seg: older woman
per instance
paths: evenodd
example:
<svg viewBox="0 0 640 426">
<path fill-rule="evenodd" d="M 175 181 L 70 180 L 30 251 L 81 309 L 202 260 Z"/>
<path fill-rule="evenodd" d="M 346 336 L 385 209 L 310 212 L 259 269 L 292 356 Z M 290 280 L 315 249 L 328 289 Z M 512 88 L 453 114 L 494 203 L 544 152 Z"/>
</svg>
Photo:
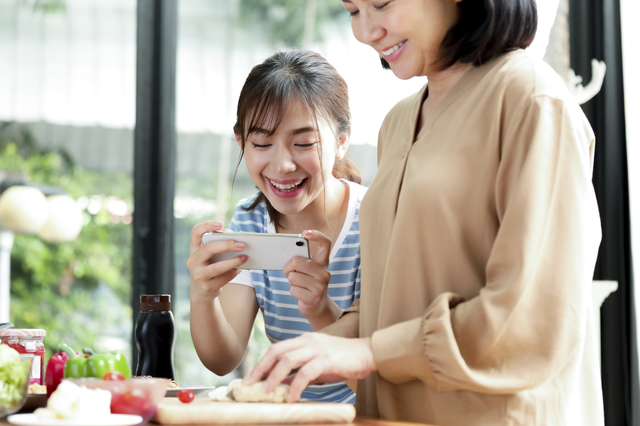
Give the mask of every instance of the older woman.
<svg viewBox="0 0 640 426">
<path fill-rule="evenodd" d="M 359 378 L 356 404 L 359 415 L 443 425 L 603 425 L 602 395 L 589 290 L 600 240 L 599 216 L 591 178 L 595 138 L 588 122 L 558 76 L 548 66 L 529 57 L 524 50 L 533 39 L 537 22 L 535 0 L 342 0 L 350 14 L 355 38 L 373 47 L 386 65 L 402 80 L 425 74 L 429 82 L 421 91 L 399 102 L 385 118 L 379 133 L 378 172 L 362 204 L 360 220 L 362 263 L 361 299 L 323 333 L 313 333 L 273 346 L 246 380 L 250 382 L 265 378 L 267 390 L 283 380 L 294 369 L 299 369 L 291 383 L 290 397 L 294 401 L 308 382 Z"/>
</svg>

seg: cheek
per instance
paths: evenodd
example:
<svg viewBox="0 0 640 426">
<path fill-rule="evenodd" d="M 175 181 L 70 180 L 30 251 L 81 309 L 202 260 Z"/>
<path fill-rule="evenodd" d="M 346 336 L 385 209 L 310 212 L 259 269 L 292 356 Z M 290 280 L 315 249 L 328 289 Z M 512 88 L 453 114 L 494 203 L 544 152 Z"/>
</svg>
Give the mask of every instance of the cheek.
<svg viewBox="0 0 640 426">
<path fill-rule="evenodd" d="M 367 44 L 363 39 L 360 26 L 359 26 L 357 21 L 353 20 L 352 19 L 351 24 L 352 32 L 355 38 L 360 42 L 364 44 Z"/>
<path fill-rule="evenodd" d="M 245 163 L 247 169 L 250 174 L 259 174 L 264 167 L 264 159 L 261 158 L 261 156 L 253 154 L 254 155 L 245 155 L 244 159 Z"/>
<path fill-rule="evenodd" d="M 299 168 L 303 169 L 308 173 L 312 175 L 316 174 L 321 172 L 320 159 L 317 152 L 311 151 L 298 156 L 295 161 Z"/>
</svg>

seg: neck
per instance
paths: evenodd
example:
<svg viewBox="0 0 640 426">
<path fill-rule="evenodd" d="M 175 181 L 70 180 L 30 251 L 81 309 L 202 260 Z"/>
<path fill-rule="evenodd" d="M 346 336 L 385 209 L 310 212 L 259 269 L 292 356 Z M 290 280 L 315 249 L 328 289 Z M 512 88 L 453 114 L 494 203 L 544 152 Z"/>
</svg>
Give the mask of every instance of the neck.
<svg viewBox="0 0 640 426">
<path fill-rule="evenodd" d="M 428 98 L 437 101 L 442 100 L 446 95 L 458 82 L 472 66 L 471 64 L 457 63 L 451 67 L 444 70 L 438 70 L 427 74 L 429 91 Z"/>
<path fill-rule="evenodd" d="M 296 214 L 282 215 L 280 220 L 281 226 L 277 231 L 288 233 L 300 233 L 307 229 L 313 229 L 325 232 L 336 227 L 341 230 L 343 219 L 341 213 L 343 209 L 346 196 L 346 185 L 338 179 L 331 177 L 325 184 L 325 191 L 303 210 Z"/>
<path fill-rule="evenodd" d="M 458 63 L 453 66 L 445 70 L 432 72 L 427 74 L 428 82 L 426 97 L 422 103 L 421 112 L 418 120 L 417 127 L 416 137 L 424 124 L 426 119 L 440 104 L 449 92 L 458 82 L 470 68 L 472 64 L 462 64 Z"/>
</svg>

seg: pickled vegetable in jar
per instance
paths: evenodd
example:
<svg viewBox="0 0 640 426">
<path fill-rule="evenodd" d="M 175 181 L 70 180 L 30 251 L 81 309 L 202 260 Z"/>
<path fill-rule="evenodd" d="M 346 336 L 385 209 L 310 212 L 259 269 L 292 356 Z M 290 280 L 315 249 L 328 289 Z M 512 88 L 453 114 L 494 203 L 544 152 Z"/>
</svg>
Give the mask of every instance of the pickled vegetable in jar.
<svg viewBox="0 0 640 426">
<path fill-rule="evenodd" d="M 46 335 L 46 331 L 42 329 L 4 329 L 0 331 L 0 343 L 6 344 L 22 354 L 30 354 L 34 355 L 29 384 L 35 384 L 44 385 L 44 371 L 45 349 L 43 340 Z"/>
</svg>

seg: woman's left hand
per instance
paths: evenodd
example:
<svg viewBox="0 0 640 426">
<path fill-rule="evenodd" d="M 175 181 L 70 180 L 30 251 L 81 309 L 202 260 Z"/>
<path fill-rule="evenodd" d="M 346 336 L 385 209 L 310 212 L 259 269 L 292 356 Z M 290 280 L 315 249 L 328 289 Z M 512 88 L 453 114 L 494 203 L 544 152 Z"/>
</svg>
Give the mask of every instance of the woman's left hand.
<svg viewBox="0 0 640 426">
<path fill-rule="evenodd" d="M 317 244 L 318 249 L 311 259 L 307 259 L 300 257 L 295 257 L 288 262 L 283 271 L 289 282 L 291 295 L 298 300 L 298 307 L 302 315 L 308 319 L 314 330 L 318 330 L 332 323 L 338 318 L 342 311 L 338 305 L 328 296 L 328 288 L 331 275 L 328 269 L 331 246 L 331 240 L 320 231 L 304 231 L 303 234 L 306 239 Z"/>
<path fill-rule="evenodd" d="M 267 392 L 272 390 L 281 382 L 289 382 L 290 386 L 288 398 L 288 402 L 294 402 L 299 399 L 303 390 L 310 384 L 318 384 L 351 379 L 362 379 L 377 370 L 372 350 L 370 338 L 343 338 L 320 333 L 306 333 L 298 337 L 273 344 L 259 362 L 251 373 L 244 379 L 246 384 L 251 384 L 261 380 L 265 381 L 263 388 Z M 298 369 L 291 377 L 292 371 Z"/>
</svg>

